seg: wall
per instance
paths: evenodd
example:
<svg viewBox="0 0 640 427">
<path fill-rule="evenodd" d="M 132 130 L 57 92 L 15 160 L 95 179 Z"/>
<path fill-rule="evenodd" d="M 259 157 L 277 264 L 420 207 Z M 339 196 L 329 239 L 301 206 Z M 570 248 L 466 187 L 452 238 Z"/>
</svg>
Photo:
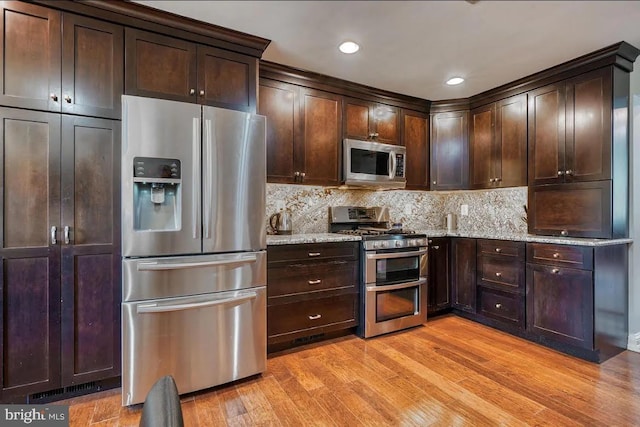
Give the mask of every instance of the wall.
<svg viewBox="0 0 640 427">
<path fill-rule="evenodd" d="M 640 141 L 640 62 L 636 62 L 635 69 L 630 76 L 631 107 L 630 163 L 630 236 L 635 242 L 630 246 L 629 257 L 629 349 L 640 352 L 640 245 L 640 218 L 635 217 L 634 213 L 640 213 L 640 195 L 635 194 L 636 189 L 640 190 L 640 149 L 638 145 Z"/>
<path fill-rule="evenodd" d="M 385 206 L 389 208 L 392 222 L 401 222 L 404 228 L 415 230 L 429 230 L 445 228 L 444 219 L 447 213 L 458 213 L 458 229 L 464 232 L 501 232 L 513 234 L 527 234 L 524 206 L 527 200 L 527 188 L 522 187 L 494 190 L 460 191 L 450 192 L 348 190 L 336 188 L 277 184 L 267 184 L 267 215 L 279 211 L 283 206 L 292 212 L 293 233 L 324 233 L 328 231 L 329 220 L 328 215 L 330 206 L 352 205 L 357 206 Z M 469 216 L 459 216 L 461 204 L 469 205 Z"/>
</svg>

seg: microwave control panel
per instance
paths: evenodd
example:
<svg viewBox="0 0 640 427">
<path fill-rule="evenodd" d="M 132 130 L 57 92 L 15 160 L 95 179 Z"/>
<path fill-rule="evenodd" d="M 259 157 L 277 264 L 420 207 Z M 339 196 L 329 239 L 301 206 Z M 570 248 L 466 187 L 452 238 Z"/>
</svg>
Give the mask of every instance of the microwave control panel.
<svg viewBox="0 0 640 427">
<path fill-rule="evenodd" d="M 395 154 L 396 158 L 396 177 L 404 177 L 404 154 Z"/>
</svg>

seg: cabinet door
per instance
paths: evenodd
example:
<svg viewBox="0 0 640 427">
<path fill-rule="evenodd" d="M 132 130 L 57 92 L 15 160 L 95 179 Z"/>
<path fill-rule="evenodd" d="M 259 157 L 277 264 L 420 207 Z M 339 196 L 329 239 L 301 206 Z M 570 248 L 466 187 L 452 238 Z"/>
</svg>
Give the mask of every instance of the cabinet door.
<svg viewBox="0 0 640 427">
<path fill-rule="evenodd" d="M 270 182 L 291 183 L 295 182 L 296 165 L 294 160 L 294 148 L 296 144 L 296 140 L 299 136 L 299 90 L 297 86 L 290 85 L 265 79 L 260 79 L 260 87 L 258 113 L 267 117 L 267 180 Z"/>
<path fill-rule="evenodd" d="M 64 116 L 62 126 L 62 239 L 62 377 L 64 386 L 114 377 L 120 375 L 120 301 L 121 297 L 120 220 L 120 122 L 101 119 Z"/>
<path fill-rule="evenodd" d="M 468 181 L 468 110 L 448 113 L 440 113 L 432 115 L 431 138 L 431 190 L 466 189 Z"/>
<path fill-rule="evenodd" d="M 250 112 L 254 113 L 256 109 L 256 91 L 257 59 L 252 57 L 211 47 L 198 45 L 197 47 L 198 103 Z"/>
<path fill-rule="evenodd" d="M 494 165 L 495 153 L 494 145 L 495 137 L 494 133 L 495 115 L 495 104 L 490 104 L 471 111 L 470 124 L 470 139 L 469 146 L 470 168 L 469 181 L 470 187 L 475 189 L 482 188 L 489 188 L 494 187 L 497 176 Z"/>
<path fill-rule="evenodd" d="M 373 117 L 371 116 L 372 104 L 366 101 L 355 99 L 345 98 L 344 103 L 344 138 L 363 140 L 368 140 L 373 138 Z"/>
<path fill-rule="evenodd" d="M 342 121 L 342 97 L 330 93 L 308 89 L 301 89 L 302 134 L 297 145 L 300 151 L 296 158 L 304 159 L 301 169 L 303 182 L 308 184 L 325 185 L 340 185 L 340 179 L 341 149 Z"/>
<path fill-rule="evenodd" d="M 1 350 L 2 364 L 2 398 L 14 395 L 22 395 L 54 389 L 60 386 L 60 259 L 59 232 L 51 235 L 52 228 L 60 226 L 60 118 L 57 114 L 0 108 L 1 161 L 0 186 L 2 190 L 2 220 L 0 224 L 2 267 L 0 279 L 0 298 L 2 310 L 0 326 L 2 334 Z"/>
<path fill-rule="evenodd" d="M 455 238 L 451 240 L 451 276 L 452 304 L 454 308 L 474 313 L 476 312 L 476 239 Z"/>
<path fill-rule="evenodd" d="M 428 190 L 429 182 L 429 175 L 428 171 L 429 161 L 428 136 L 428 115 L 421 113 L 407 110 L 403 110 L 402 113 L 402 140 L 406 148 L 405 171 L 407 183 L 407 189 L 420 190 Z"/>
<path fill-rule="evenodd" d="M 0 79 L 2 90 L 0 94 L 1 105 L 39 110 L 60 111 L 61 95 L 60 91 L 61 73 L 61 19 L 58 11 L 22 2 L 2 2 L 2 20 L 0 20 L 0 31 L 3 39 L 0 45 L 0 56 L 2 63 L 0 70 Z"/>
<path fill-rule="evenodd" d="M 117 119 L 121 118 L 121 96 L 123 92 L 123 63 L 124 59 L 123 42 L 123 27 L 118 25 L 70 14 L 64 14 L 62 50 L 62 111 L 67 113 L 112 118 Z"/>
<path fill-rule="evenodd" d="M 378 142 L 398 145 L 401 143 L 400 134 L 400 114 L 397 108 L 382 104 L 374 105 L 371 115 L 373 116 L 373 127 L 372 132 L 376 135 L 374 139 Z"/>
<path fill-rule="evenodd" d="M 565 162 L 565 105 L 564 82 L 538 89 L 528 94 L 528 126 L 529 130 L 528 139 L 529 154 L 528 167 L 528 184 L 533 185 L 559 183 L 564 181 Z"/>
<path fill-rule="evenodd" d="M 593 286 L 592 271 L 532 264 L 527 264 L 527 288 L 526 299 L 527 329 L 531 332 L 560 343 L 564 343 L 588 349 L 593 349 Z"/>
<path fill-rule="evenodd" d="M 519 95 L 496 102 L 495 135 L 494 185 L 501 187 L 526 186 L 527 182 L 527 95 Z"/>
<path fill-rule="evenodd" d="M 606 180 L 611 179 L 612 121 L 612 68 L 605 68 L 579 76 L 566 82 L 566 160 L 565 179 L 570 182 Z"/>
<path fill-rule="evenodd" d="M 450 265 L 449 261 L 450 241 L 448 238 L 435 238 L 430 240 L 429 247 L 429 269 L 428 292 L 428 313 L 434 312 L 442 309 L 450 307 L 451 302 L 450 295 Z"/>
<path fill-rule="evenodd" d="M 182 40 L 134 29 L 126 28 L 125 33 L 125 93 L 131 95 L 145 96 L 187 102 L 196 102 L 196 80 L 197 74 L 196 63 L 197 59 L 196 50 L 196 45 Z"/>
</svg>

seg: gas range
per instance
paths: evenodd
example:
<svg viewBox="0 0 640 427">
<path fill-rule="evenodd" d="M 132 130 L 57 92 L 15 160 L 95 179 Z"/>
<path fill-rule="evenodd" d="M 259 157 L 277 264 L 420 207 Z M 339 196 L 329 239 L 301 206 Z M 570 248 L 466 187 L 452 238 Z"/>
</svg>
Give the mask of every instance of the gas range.
<svg viewBox="0 0 640 427">
<path fill-rule="evenodd" d="M 389 213 L 387 207 L 362 207 L 339 206 L 330 208 L 330 232 L 344 234 L 362 236 L 364 250 L 381 249 L 399 249 L 426 246 L 427 242 L 426 235 L 416 233 L 415 231 L 403 229 L 395 223 L 393 227 L 389 227 Z"/>
</svg>

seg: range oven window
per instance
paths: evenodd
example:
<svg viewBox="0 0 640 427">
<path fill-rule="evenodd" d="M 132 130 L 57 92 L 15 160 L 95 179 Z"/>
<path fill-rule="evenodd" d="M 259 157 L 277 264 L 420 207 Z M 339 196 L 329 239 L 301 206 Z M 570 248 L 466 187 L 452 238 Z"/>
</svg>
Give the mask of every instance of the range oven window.
<svg viewBox="0 0 640 427">
<path fill-rule="evenodd" d="M 366 150 L 355 148 L 351 148 L 351 173 L 361 173 L 382 176 L 389 176 L 389 153 L 370 150 Z"/>
<path fill-rule="evenodd" d="M 407 288 L 388 291 L 376 291 L 376 322 L 381 322 L 406 316 L 414 315 L 419 309 L 419 285 Z"/>
<path fill-rule="evenodd" d="M 376 284 L 380 285 L 405 282 L 418 280 L 420 275 L 420 265 L 418 256 L 407 256 L 409 257 L 398 258 L 380 259 L 376 260 Z"/>
</svg>

